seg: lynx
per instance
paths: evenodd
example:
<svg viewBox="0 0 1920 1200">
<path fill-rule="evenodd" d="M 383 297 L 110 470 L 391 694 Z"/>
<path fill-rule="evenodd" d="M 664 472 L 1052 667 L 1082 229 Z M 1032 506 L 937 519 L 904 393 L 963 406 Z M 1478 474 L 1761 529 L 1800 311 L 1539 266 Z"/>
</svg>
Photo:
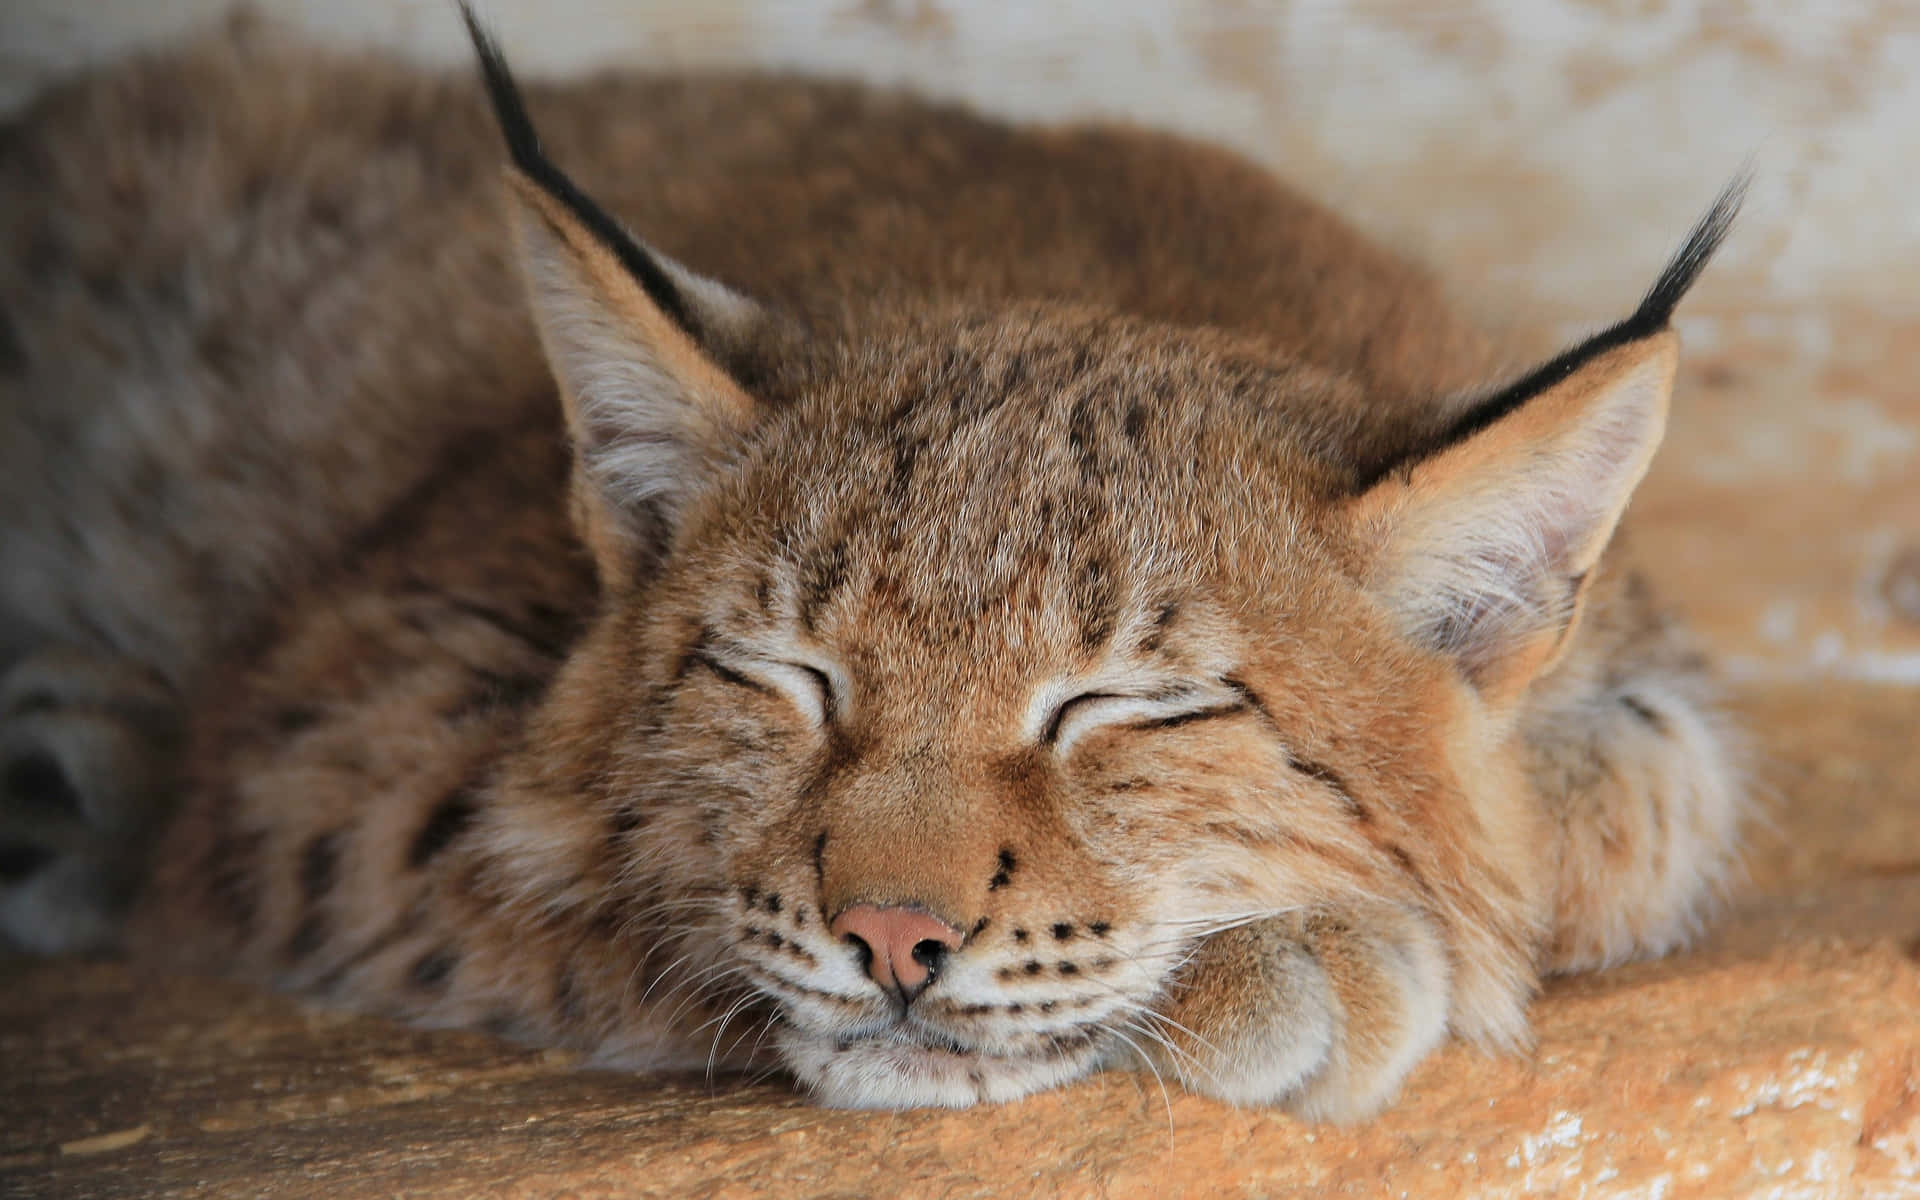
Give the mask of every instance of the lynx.
<svg viewBox="0 0 1920 1200">
<path fill-rule="evenodd" d="M 0 138 L 0 927 L 36 952 L 115 947 L 139 963 L 224 974 L 429 1026 L 478 1026 L 638 1070 L 777 1066 L 829 1105 L 913 1106 L 1005 1101 L 1106 1068 L 1151 1069 L 1222 1100 L 1344 1120 L 1376 1111 L 1444 1036 L 1514 1048 L 1541 978 L 1671 951 L 1695 933 L 1735 859 L 1746 800 L 1704 659 L 1649 595 L 1615 527 L 1661 438 L 1679 352 L 1669 316 L 1730 226 L 1738 185 L 1709 211 L 1633 314 L 1534 369 L 1509 375 L 1431 279 L 1232 153 L 1129 127 L 1021 128 L 888 90 L 762 75 L 611 76 L 519 91 L 493 41 L 468 16 L 485 86 L 241 27 L 55 87 Z"/>
</svg>

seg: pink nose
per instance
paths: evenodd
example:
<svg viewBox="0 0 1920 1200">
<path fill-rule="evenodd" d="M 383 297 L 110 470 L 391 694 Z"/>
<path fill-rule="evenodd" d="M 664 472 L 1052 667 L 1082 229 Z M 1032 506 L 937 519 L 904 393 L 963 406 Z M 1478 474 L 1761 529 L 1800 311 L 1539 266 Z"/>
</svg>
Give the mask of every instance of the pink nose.
<svg viewBox="0 0 1920 1200">
<path fill-rule="evenodd" d="M 867 952 L 866 972 L 882 988 L 896 993 L 907 1003 L 925 989 L 939 969 L 947 954 L 961 946 L 960 932 L 925 911 L 915 908 L 858 904 L 845 909 L 832 920 L 829 931 L 839 940 L 858 942 Z"/>
</svg>

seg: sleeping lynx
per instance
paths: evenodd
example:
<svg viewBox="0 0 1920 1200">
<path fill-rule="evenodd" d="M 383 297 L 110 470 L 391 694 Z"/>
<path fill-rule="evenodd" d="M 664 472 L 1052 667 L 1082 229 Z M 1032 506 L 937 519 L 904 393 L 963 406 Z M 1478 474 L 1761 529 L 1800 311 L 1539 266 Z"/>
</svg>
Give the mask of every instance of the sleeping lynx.
<svg viewBox="0 0 1920 1200">
<path fill-rule="evenodd" d="M 1632 316 L 1516 380 L 1499 381 L 1486 348 L 1422 275 L 1233 155 L 1136 129 L 1019 129 L 893 93 L 772 77 L 611 77 L 519 97 L 493 44 L 473 29 L 495 117 L 464 82 L 235 31 L 55 89 L 0 137 L 0 928 L 43 952 L 115 943 L 139 960 L 231 974 L 428 1025 L 481 1025 L 642 1069 L 772 1060 L 829 1104 L 899 1106 L 1004 1101 L 1109 1066 L 1153 1066 L 1212 1096 L 1340 1119 L 1377 1109 L 1444 1034 L 1513 1046 L 1540 975 L 1669 951 L 1688 937 L 1734 855 L 1743 803 L 1700 661 L 1623 560 L 1615 527 L 1660 438 L 1678 353 L 1668 317 L 1728 227 L 1738 190 L 1711 211 Z"/>
</svg>

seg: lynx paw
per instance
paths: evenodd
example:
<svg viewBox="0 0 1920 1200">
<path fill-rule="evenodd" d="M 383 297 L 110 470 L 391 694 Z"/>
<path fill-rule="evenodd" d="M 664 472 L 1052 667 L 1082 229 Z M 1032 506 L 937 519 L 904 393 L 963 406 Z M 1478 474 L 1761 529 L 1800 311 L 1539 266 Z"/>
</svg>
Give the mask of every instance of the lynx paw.
<svg viewBox="0 0 1920 1200">
<path fill-rule="evenodd" d="M 1177 1074 L 1192 1089 L 1240 1105 L 1281 1105 L 1312 1119 L 1350 1120 L 1369 1115 L 1391 1100 L 1408 1073 L 1446 1033 L 1449 988 L 1446 954 L 1427 922 L 1416 914 L 1370 912 L 1366 914 L 1301 913 L 1270 918 L 1213 935 L 1203 944 L 1159 1009 L 1164 1044 L 1155 1047 L 1155 1066 Z"/>
<path fill-rule="evenodd" d="M 127 661 L 61 649 L 31 655 L 0 676 L 0 943 L 44 954 L 100 949 L 112 942 L 127 901 L 139 878 L 148 837 L 166 815 L 169 770 L 178 741 L 179 717 L 171 691 L 149 673 Z"/>
</svg>

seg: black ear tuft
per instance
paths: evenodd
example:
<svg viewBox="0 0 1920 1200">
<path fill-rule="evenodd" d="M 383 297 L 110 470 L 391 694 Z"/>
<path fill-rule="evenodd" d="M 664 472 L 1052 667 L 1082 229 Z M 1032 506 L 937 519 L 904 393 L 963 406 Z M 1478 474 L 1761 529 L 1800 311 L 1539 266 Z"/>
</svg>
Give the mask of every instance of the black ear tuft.
<svg viewBox="0 0 1920 1200">
<path fill-rule="evenodd" d="M 538 181 L 541 174 L 556 171 L 544 156 L 536 130 L 531 121 L 503 53 L 489 31 L 483 26 L 470 5 L 462 0 L 460 11 L 474 48 L 480 68 L 482 81 L 515 165 Z"/>
<path fill-rule="evenodd" d="M 680 290 L 654 256 L 547 158 L 507 62 L 496 41 L 480 21 L 468 0 L 460 0 L 460 11 L 474 47 L 483 83 L 514 166 L 538 187 L 565 206 L 598 241 L 612 252 L 659 309 L 684 331 L 697 339 L 702 335 Z"/>
<path fill-rule="evenodd" d="M 1689 290 L 1726 237 L 1743 203 L 1753 176 L 1749 166 L 1736 175 L 1723 190 L 1710 209 L 1695 225 L 1681 248 L 1668 263 L 1633 315 L 1620 326 L 1637 330 L 1629 336 L 1646 336 L 1665 328 L 1679 302 Z"/>
<path fill-rule="evenodd" d="M 1696 223 L 1679 251 L 1672 257 L 1632 315 L 1563 352 L 1509 384 L 1474 402 L 1449 425 L 1397 457 L 1363 471 L 1357 490 L 1365 490 L 1392 471 L 1408 467 L 1473 434 L 1480 432 L 1521 407 L 1531 397 L 1570 377 L 1576 371 L 1610 349 L 1659 333 L 1669 325 L 1673 312 L 1727 236 L 1738 213 L 1753 175 L 1745 168 L 1725 188 L 1705 215 Z"/>
</svg>

